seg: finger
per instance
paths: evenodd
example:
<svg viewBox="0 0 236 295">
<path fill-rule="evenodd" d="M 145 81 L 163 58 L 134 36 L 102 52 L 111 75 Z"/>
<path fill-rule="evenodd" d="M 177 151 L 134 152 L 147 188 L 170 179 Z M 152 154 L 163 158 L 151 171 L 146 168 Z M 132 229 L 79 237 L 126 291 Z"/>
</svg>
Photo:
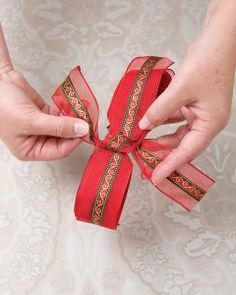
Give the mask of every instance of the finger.
<svg viewBox="0 0 236 295">
<path fill-rule="evenodd" d="M 68 139 L 70 138 L 61 138 L 39 136 L 33 147 L 27 155 L 25 159 L 29 160 L 50 161 L 59 159 L 63 158 L 67 156 L 75 150 L 81 142 L 81 138 Z"/>
<path fill-rule="evenodd" d="M 178 110 L 181 106 L 185 104 L 184 98 L 185 94 L 180 93 L 176 86 L 169 86 L 152 104 L 148 109 L 141 120 L 140 119 L 139 125 L 140 129 L 144 130 L 148 130 L 160 125 L 164 123 L 169 118 L 170 118 L 172 114 Z"/>
<path fill-rule="evenodd" d="M 182 112 L 180 108 L 179 110 L 175 111 L 165 122 L 162 123 L 165 124 L 169 124 L 181 122 L 185 120 L 185 117 L 184 117 Z"/>
<path fill-rule="evenodd" d="M 32 121 L 30 125 L 30 130 L 28 130 L 28 134 L 33 135 L 43 135 L 59 137 L 64 138 L 70 138 L 86 136 L 84 135 L 88 134 L 89 128 L 88 123 L 81 119 L 65 116 L 57 116 L 41 113 L 39 113 Z"/>
<path fill-rule="evenodd" d="M 0 25 L 0 41 L 1 53 L 0 66 L 0 70 L 1 68 L 0 74 L 2 73 L 6 73 L 6 72 L 11 70 L 13 69 L 13 65 L 12 65 L 8 49 L 6 43 L 2 28 L 1 23 Z"/>
<path fill-rule="evenodd" d="M 176 148 L 179 144 L 183 138 L 190 130 L 188 126 L 188 124 L 181 126 L 177 129 L 175 133 L 170 134 L 161 136 L 155 139 L 160 143 L 160 144 L 165 145 L 171 148 L 172 149 Z"/>
<path fill-rule="evenodd" d="M 196 130 L 192 130 L 186 134 L 183 138 L 179 145 L 157 166 L 153 172 L 152 177 L 152 181 L 156 184 L 160 183 L 163 179 L 167 177 L 175 170 L 179 167 L 195 158 L 197 156 L 207 148 L 214 136 L 208 131 Z"/>
<path fill-rule="evenodd" d="M 185 106 L 182 106 L 181 108 L 181 112 L 183 116 L 189 125 L 192 126 L 194 122 L 195 118 L 196 120 L 196 115 Z"/>
<path fill-rule="evenodd" d="M 46 145 L 44 147 L 38 155 L 39 160 L 48 161 L 55 160 L 63 158 L 67 156 L 74 151 L 77 146 L 81 143 L 81 139 L 77 138 L 73 139 L 65 138 L 49 138 Z"/>
</svg>

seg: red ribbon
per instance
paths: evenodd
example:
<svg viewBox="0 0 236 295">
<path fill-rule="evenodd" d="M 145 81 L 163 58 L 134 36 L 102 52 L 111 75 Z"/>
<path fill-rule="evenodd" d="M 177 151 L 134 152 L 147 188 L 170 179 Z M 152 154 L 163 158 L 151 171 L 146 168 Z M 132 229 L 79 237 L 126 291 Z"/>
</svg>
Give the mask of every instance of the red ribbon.
<svg viewBox="0 0 236 295">
<path fill-rule="evenodd" d="M 136 161 L 144 177 L 151 181 L 151 175 L 154 168 L 171 152 L 170 148 L 162 145 L 155 139 L 144 139 L 148 131 L 144 131 L 139 128 L 138 123 L 148 108 L 159 95 L 163 92 L 170 82 L 174 74 L 168 67 L 174 63 L 170 59 L 163 57 L 146 56 L 134 58 L 131 62 L 116 89 L 109 107 L 108 114 L 109 125 L 107 134 L 104 140 L 99 139 L 98 132 L 98 104 L 79 67 L 74 68 L 55 92 L 52 98 L 62 115 L 84 119 L 90 126 L 88 135 L 82 138 L 83 141 L 94 145 L 94 150 L 89 160 L 81 181 L 77 194 L 75 205 L 75 216 L 79 220 L 96 224 L 113 229 L 117 228 L 119 220 L 129 187 L 133 166 L 128 154 L 131 153 Z M 214 181 L 190 163 L 187 163 L 174 172 L 157 187 L 160 191 L 178 203 L 189 211 L 201 200 Z"/>
</svg>

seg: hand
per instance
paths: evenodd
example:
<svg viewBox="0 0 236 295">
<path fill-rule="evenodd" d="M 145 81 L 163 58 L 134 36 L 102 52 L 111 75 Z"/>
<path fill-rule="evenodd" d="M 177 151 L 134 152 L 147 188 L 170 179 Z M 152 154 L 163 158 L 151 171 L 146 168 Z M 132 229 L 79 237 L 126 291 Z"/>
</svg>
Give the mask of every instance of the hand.
<svg viewBox="0 0 236 295">
<path fill-rule="evenodd" d="M 48 106 L 41 97 L 31 86 L 22 75 L 14 70 L 8 52 L 1 26 L 0 24 L 0 137 L 14 155 L 21 160 L 55 160 L 66 156 L 70 153 L 77 147 L 81 140 L 80 138 L 88 133 L 89 127 L 85 121 L 80 119 L 70 117 L 60 116 L 59 112 L 53 107 Z"/>
<path fill-rule="evenodd" d="M 234 75 L 235 64 L 227 62 L 226 58 L 222 51 L 211 48 L 208 42 L 203 43 L 203 40 L 198 40 L 189 47 L 187 54 L 180 68 L 167 88 L 149 108 L 139 124 L 141 129 L 151 129 L 166 122 L 187 120 L 187 124 L 180 126 L 174 134 L 166 135 L 159 138 L 159 142 L 172 148 L 173 152 L 169 154 L 167 158 L 160 163 L 153 172 L 152 179 L 153 183 L 157 184 L 179 167 L 193 159 L 205 150 L 212 140 L 226 125 L 230 116 Z"/>
<path fill-rule="evenodd" d="M 58 111 L 46 104 L 40 96 L 30 85 L 21 74 L 14 71 L 10 65 L 7 65 L 1 69 L 0 76 L 0 136 L 10 150 L 18 159 L 25 160 L 55 160 L 66 156 L 76 148 L 80 142 L 80 137 L 88 133 L 88 124 L 82 120 L 70 117 L 60 116 Z"/>
</svg>

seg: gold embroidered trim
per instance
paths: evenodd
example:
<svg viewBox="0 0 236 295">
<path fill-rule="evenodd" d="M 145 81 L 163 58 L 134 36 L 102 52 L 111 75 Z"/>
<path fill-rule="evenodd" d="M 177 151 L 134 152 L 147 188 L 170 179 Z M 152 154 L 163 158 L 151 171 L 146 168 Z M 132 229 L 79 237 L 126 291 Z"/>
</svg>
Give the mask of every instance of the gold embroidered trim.
<svg viewBox="0 0 236 295">
<path fill-rule="evenodd" d="M 91 142 L 93 142 L 93 124 L 89 114 L 78 95 L 69 77 L 67 77 L 63 83 L 62 82 L 61 88 L 66 98 L 72 109 L 78 116 L 80 118 L 86 121 L 89 125 L 89 137 Z"/>
<path fill-rule="evenodd" d="M 177 186 L 190 196 L 195 199 L 195 200 L 200 201 L 202 197 L 206 194 L 206 191 L 190 181 L 189 179 L 176 170 L 175 171 L 171 173 L 171 174 L 167 179 Z M 152 154 L 146 150 L 142 148 L 138 150 L 141 159 L 148 165 L 153 169 L 161 162 L 161 159 Z"/>
</svg>

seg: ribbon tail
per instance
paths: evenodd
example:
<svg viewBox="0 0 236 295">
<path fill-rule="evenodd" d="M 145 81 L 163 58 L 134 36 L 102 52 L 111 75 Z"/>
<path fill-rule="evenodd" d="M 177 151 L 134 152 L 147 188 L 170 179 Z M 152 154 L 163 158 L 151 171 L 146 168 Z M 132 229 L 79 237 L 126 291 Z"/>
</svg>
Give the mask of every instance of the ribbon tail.
<svg viewBox="0 0 236 295">
<path fill-rule="evenodd" d="M 161 184 L 155 186 L 157 189 L 173 200 L 178 203 L 188 211 L 191 211 L 194 207 L 206 194 L 209 189 L 215 182 L 213 179 L 206 175 L 206 174 L 190 163 L 187 163 L 171 173 L 171 175 L 162 181 Z M 145 139 L 139 147 L 132 154 L 138 165 L 140 169 L 142 174 L 145 175 L 148 180 L 152 182 L 151 177 L 153 171 L 156 167 L 171 151 L 168 147 L 159 144 L 157 140 Z"/>
<path fill-rule="evenodd" d="M 76 218 L 79 220 L 96 224 L 112 229 L 116 229 L 118 225 L 123 206 L 125 201 L 131 178 L 133 166 L 127 154 L 112 151 L 105 149 L 96 148 L 90 158 L 78 189 L 76 199 L 74 210 Z"/>
</svg>

